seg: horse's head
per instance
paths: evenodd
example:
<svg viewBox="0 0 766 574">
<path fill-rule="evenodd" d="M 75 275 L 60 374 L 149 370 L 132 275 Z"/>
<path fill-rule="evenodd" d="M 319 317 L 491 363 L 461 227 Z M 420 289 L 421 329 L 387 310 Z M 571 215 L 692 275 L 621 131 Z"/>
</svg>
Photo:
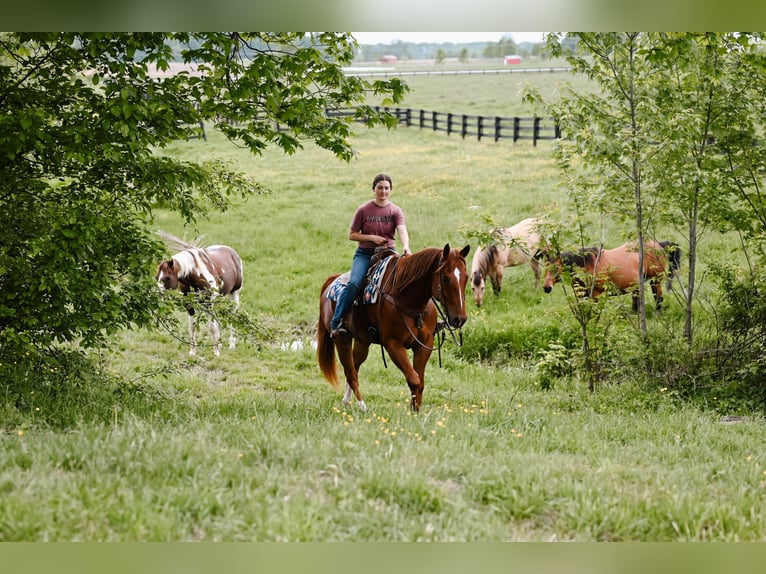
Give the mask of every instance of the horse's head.
<svg viewBox="0 0 766 574">
<path fill-rule="evenodd" d="M 560 280 L 562 265 L 561 257 L 549 255 L 550 256 L 546 256 L 545 275 L 543 285 L 543 289 L 545 293 L 550 293 L 554 285 Z"/>
<path fill-rule="evenodd" d="M 166 289 L 177 289 L 179 284 L 178 273 L 174 263 L 173 259 L 169 259 L 169 260 L 161 262 L 158 267 L 156 275 L 156 279 L 159 287 Z"/>
<path fill-rule="evenodd" d="M 585 247 L 576 252 L 567 251 L 563 252 L 556 256 L 550 254 L 546 258 L 546 273 L 543 288 L 546 293 L 550 293 L 554 284 L 560 280 L 561 275 L 563 271 L 573 274 L 571 278 L 573 286 L 585 288 L 585 283 L 582 276 L 582 269 L 590 273 L 600 252 L 600 248 L 596 247 Z M 573 268 L 580 268 L 580 273 L 573 273 Z"/>
<path fill-rule="evenodd" d="M 480 270 L 475 270 L 472 275 L 471 280 L 471 287 L 473 294 L 475 303 L 479 308 L 482 304 L 485 290 L 485 279 L 483 275 Z"/>
<path fill-rule="evenodd" d="M 442 305 L 447 316 L 447 320 L 450 326 L 456 328 L 462 327 L 467 319 L 465 296 L 466 285 L 468 280 L 468 274 L 466 268 L 466 257 L 470 250 L 470 245 L 466 245 L 462 250 L 451 249 L 447 243 L 444 248 L 439 267 L 435 273 L 432 282 L 432 294 Z"/>
</svg>

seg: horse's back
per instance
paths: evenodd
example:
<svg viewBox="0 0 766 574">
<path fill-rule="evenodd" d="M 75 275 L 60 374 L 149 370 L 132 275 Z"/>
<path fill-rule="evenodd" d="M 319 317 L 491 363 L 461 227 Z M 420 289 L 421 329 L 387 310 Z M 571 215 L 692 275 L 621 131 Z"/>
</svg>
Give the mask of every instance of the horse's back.
<svg viewBox="0 0 766 574">
<path fill-rule="evenodd" d="M 537 218 L 532 217 L 523 220 L 512 226 L 501 231 L 502 234 L 510 238 L 513 242 L 522 244 L 515 247 L 522 252 L 527 256 L 533 254 L 540 242 L 540 236 L 536 229 L 538 222 Z"/>
<path fill-rule="evenodd" d="M 618 247 L 601 251 L 598 262 L 599 270 L 605 270 L 616 287 L 622 290 L 637 286 L 640 256 L 638 243 L 634 241 L 629 241 Z M 643 273 L 645 279 L 650 279 L 666 271 L 667 264 L 667 255 L 661 244 L 652 240 L 648 240 L 644 242 Z"/>
<path fill-rule="evenodd" d="M 225 245 L 215 245 L 205 248 L 205 250 L 220 274 L 224 283 L 223 288 L 224 294 L 234 293 L 240 290 L 243 284 L 243 265 L 240 257 L 236 250 L 229 246 Z"/>
</svg>

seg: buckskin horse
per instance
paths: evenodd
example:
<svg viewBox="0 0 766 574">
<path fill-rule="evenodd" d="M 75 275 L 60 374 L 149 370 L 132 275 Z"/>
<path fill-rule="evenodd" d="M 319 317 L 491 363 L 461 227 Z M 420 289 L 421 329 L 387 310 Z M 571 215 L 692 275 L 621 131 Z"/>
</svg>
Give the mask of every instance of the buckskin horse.
<svg viewBox="0 0 766 574">
<path fill-rule="evenodd" d="M 554 284 L 559 280 L 563 270 L 572 274 L 573 287 L 586 297 L 597 298 L 606 291 L 620 294 L 631 292 L 634 312 L 638 309 L 639 254 L 637 242 L 633 241 L 612 249 L 602 249 L 598 247 L 586 247 L 574 252 L 563 252 L 557 257 L 549 257 L 543 288 L 546 293 L 550 293 Z M 644 246 L 643 269 L 643 279 L 649 281 L 653 292 L 657 311 L 661 311 L 663 299 L 662 280 L 667 274 L 667 290 L 671 288 L 675 272 L 680 268 L 681 256 L 680 246 L 670 241 L 645 241 Z M 581 268 L 579 274 L 575 268 Z"/>
<path fill-rule="evenodd" d="M 485 290 L 485 279 L 489 278 L 495 295 L 500 294 L 505 267 L 511 267 L 521 265 L 528 262 L 533 270 L 535 278 L 535 288 L 539 286 L 540 274 L 540 265 L 536 257 L 540 236 L 535 229 L 538 224 L 537 218 L 528 218 L 508 228 L 494 228 L 491 233 L 500 240 L 485 247 L 480 246 L 475 253 L 472 261 L 471 276 L 471 286 L 476 306 L 482 306 Z"/>
<path fill-rule="evenodd" d="M 330 325 L 335 303 L 331 298 L 333 287 L 341 276 L 337 274 L 328 277 L 321 288 L 317 334 L 317 358 L 322 375 L 335 387 L 339 386 L 335 352 L 343 368 L 346 382 L 343 404 L 351 404 L 353 394 L 362 412 L 367 408 L 360 392 L 358 374 L 361 365 L 367 358 L 371 343 L 380 344 L 405 377 L 410 391 L 412 412 L 420 411 L 425 382 L 425 368 L 432 352 L 438 313 L 443 313 L 446 328 L 460 330 L 466 321 L 465 289 L 468 278 L 465 259 L 471 247 L 467 245 L 461 250 L 451 248 L 447 243 L 443 249 L 429 247 L 408 256 L 393 255 L 381 276 L 379 294 L 367 303 L 354 305 L 349 323 L 349 332 L 332 338 L 330 334 Z M 407 350 L 412 350 L 413 361 L 409 358 Z M 437 312 L 437 303 L 441 306 Z"/>
<path fill-rule="evenodd" d="M 160 263 L 157 270 L 156 279 L 160 287 L 166 289 L 177 289 L 186 296 L 189 292 L 208 292 L 214 295 L 225 295 L 234 302 L 235 309 L 239 307 L 239 298 L 243 282 L 243 269 L 241 259 L 234 249 L 225 245 L 215 245 L 203 248 L 163 232 L 162 237 L 184 249 L 167 260 Z M 190 304 L 186 304 L 190 337 L 190 355 L 195 355 L 197 347 L 195 321 L 195 308 Z M 213 351 L 216 356 L 220 356 L 220 324 L 216 317 L 212 315 L 210 328 L 213 339 Z M 230 325 L 229 348 L 235 349 L 236 339 L 233 326 Z"/>
</svg>

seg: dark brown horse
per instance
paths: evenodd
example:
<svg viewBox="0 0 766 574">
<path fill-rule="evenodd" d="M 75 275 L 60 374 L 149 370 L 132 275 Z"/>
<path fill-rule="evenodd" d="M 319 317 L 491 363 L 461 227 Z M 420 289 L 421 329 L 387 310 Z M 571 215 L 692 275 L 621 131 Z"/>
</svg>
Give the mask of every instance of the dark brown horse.
<svg viewBox="0 0 766 574">
<path fill-rule="evenodd" d="M 239 297 L 243 281 L 243 271 L 241 259 L 233 248 L 223 245 L 215 245 L 203 248 L 184 241 L 168 234 L 162 234 L 166 239 L 184 248 L 181 252 L 174 254 L 170 259 L 159 263 L 156 276 L 159 286 L 165 289 L 178 289 L 185 295 L 193 291 L 208 291 L 215 294 L 228 296 L 234 303 L 235 307 L 239 307 Z M 190 355 L 196 355 L 195 309 L 189 304 L 187 307 L 190 336 Z M 220 355 L 220 325 L 214 315 L 211 321 L 211 331 L 214 343 L 214 355 Z M 230 326 L 229 348 L 234 349 L 236 342 L 234 329 Z"/>
<path fill-rule="evenodd" d="M 417 412 L 421 406 L 426 365 L 433 349 L 434 337 L 437 326 L 437 309 L 434 300 L 440 304 L 449 328 L 460 329 L 467 319 L 466 311 L 465 290 L 468 278 L 465 259 L 470 249 L 468 244 L 461 250 L 453 249 L 447 244 L 443 249 L 427 248 L 408 256 L 396 256 L 389 262 L 381 279 L 379 295 L 374 302 L 354 306 L 349 333 L 332 338 L 330 334 L 330 325 L 335 303 L 327 296 L 339 275 L 333 275 L 326 280 L 321 289 L 317 335 L 317 356 L 320 369 L 325 378 L 337 388 L 339 383 L 335 356 L 336 352 L 344 371 L 347 384 L 343 400 L 344 404 L 350 404 L 354 395 L 361 410 L 367 410 L 359 389 L 358 370 L 367 357 L 371 343 L 381 344 L 405 377 L 411 394 L 411 409 Z M 409 358 L 407 349 L 412 350 L 413 362 Z"/>
<path fill-rule="evenodd" d="M 619 294 L 631 292 L 634 312 L 638 309 L 639 254 L 637 242 L 633 241 L 612 249 L 601 249 L 597 247 L 585 247 L 576 252 L 563 252 L 557 257 L 550 258 L 543 287 L 545 292 L 549 293 L 563 271 L 571 272 L 573 285 L 586 297 L 597 298 L 611 287 Z M 649 281 L 653 292 L 657 311 L 661 311 L 663 299 L 662 280 L 667 275 L 669 290 L 675 272 L 680 268 L 681 253 L 678 245 L 670 241 L 656 242 L 647 240 L 644 244 L 643 269 L 643 279 Z M 578 274 L 576 268 L 582 269 Z"/>
</svg>

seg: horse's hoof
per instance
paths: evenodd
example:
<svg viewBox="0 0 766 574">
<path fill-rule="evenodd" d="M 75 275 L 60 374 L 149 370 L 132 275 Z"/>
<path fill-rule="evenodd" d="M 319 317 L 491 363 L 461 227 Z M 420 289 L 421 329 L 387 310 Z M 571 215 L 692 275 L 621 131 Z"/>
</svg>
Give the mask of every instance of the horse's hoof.
<svg viewBox="0 0 766 574">
<path fill-rule="evenodd" d="M 365 403 L 362 399 L 362 401 L 358 401 L 358 405 L 359 409 L 363 412 L 367 412 L 367 408 Z"/>
</svg>

